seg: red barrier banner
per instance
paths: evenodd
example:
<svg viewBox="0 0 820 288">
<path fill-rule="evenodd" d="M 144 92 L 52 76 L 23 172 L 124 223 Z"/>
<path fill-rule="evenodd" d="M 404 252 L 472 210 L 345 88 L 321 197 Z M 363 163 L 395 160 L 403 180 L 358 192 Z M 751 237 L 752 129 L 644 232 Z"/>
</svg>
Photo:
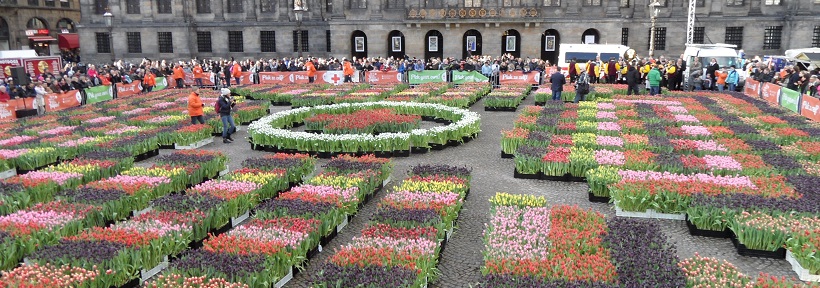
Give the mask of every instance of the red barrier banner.
<svg viewBox="0 0 820 288">
<path fill-rule="evenodd" d="M 302 84 L 309 83 L 309 79 L 306 72 L 259 72 L 260 84 Z M 317 77 L 319 74 L 317 71 Z"/>
<path fill-rule="evenodd" d="M 535 72 L 524 73 L 521 71 L 515 71 L 511 72 L 506 72 L 500 73 L 499 84 L 531 84 L 535 85 L 539 84 L 540 78 L 540 72 L 535 71 Z"/>
<path fill-rule="evenodd" d="M 12 121 L 16 119 L 16 111 L 24 109 L 34 109 L 33 102 L 34 98 L 15 98 L 17 99 L 12 99 L 5 102 L 0 102 L 0 121 Z"/>
<path fill-rule="evenodd" d="M 779 105 L 779 101 L 781 86 L 775 84 L 769 83 L 763 83 L 761 90 L 761 97 L 768 102 L 775 105 Z"/>
<path fill-rule="evenodd" d="M 761 97 L 761 86 L 759 81 L 754 80 L 750 78 L 746 78 L 745 84 L 744 87 L 744 91 L 743 91 L 746 96 L 753 97 L 757 97 L 755 98 Z"/>
<path fill-rule="evenodd" d="M 120 98 L 128 97 L 134 95 L 140 94 L 142 91 L 141 81 L 137 80 L 129 84 L 127 83 L 116 83 L 117 93 L 117 97 Z"/>
<path fill-rule="evenodd" d="M 55 93 L 45 94 L 44 99 L 46 104 L 45 109 L 49 112 L 54 111 L 58 111 L 63 110 L 68 108 L 80 106 L 82 99 L 82 95 L 79 90 L 73 90 L 68 92 L 60 93 Z"/>
<path fill-rule="evenodd" d="M 365 82 L 373 84 L 401 84 L 401 75 L 396 71 L 389 71 L 385 72 L 379 71 L 370 71 L 366 73 L 366 77 Z"/>
<path fill-rule="evenodd" d="M 195 85 L 195 79 L 193 73 L 185 73 L 185 76 L 184 81 L 185 85 Z M 206 86 L 213 86 L 214 84 L 212 80 L 211 81 L 210 73 L 203 73 L 202 80 L 203 85 Z"/>
<path fill-rule="evenodd" d="M 36 79 L 42 74 L 48 72 L 54 75 L 59 75 L 62 67 L 61 57 L 51 56 L 46 57 L 28 58 L 22 59 L 26 71 L 32 78 Z"/>
<path fill-rule="evenodd" d="M 801 108 L 800 113 L 804 116 L 815 121 L 820 122 L 820 99 L 806 95 L 804 94 L 802 98 Z"/>
<path fill-rule="evenodd" d="M 11 77 L 11 72 L 10 68 L 15 67 L 19 67 L 23 66 L 22 61 L 21 59 L 17 58 L 3 58 L 5 59 L 0 59 L 0 79 L 4 80 Z"/>
</svg>

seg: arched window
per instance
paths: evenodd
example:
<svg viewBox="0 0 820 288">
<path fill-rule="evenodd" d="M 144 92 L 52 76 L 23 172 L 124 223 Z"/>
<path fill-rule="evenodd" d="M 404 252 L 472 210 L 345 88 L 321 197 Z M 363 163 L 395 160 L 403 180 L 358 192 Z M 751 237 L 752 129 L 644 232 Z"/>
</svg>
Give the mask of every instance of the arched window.
<svg viewBox="0 0 820 288">
<path fill-rule="evenodd" d="M 76 28 L 74 23 L 71 19 L 63 18 L 57 22 L 56 29 L 60 31 L 65 30 L 67 30 L 69 34 L 70 33 L 76 33 Z"/>
<path fill-rule="evenodd" d="M 367 36 L 363 31 L 357 30 L 352 33 L 351 38 L 351 51 L 352 57 L 360 58 L 364 58 L 368 57 Z"/>
<path fill-rule="evenodd" d="M 582 43 L 587 44 L 599 44 L 600 42 L 600 34 L 598 30 L 592 28 L 585 30 L 582 36 L 582 40 L 581 38 Z"/>
<path fill-rule="evenodd" d="M 425 36 L 425 60 L 428 61 L 434 57 L 439 58 L 443 58 L 443 37 L 442 33 L 437 30 L 429 30 Z"/>
<path fill-rule="evenodd" d="M 404 58 L 405 54 L 405 38 L 403 32 L 396 30 L 392 30 L 388 35 L 387 55 L 396 59 L 400 58 Z"/>
<path fill-rule="evenodd" d="M 48 29 L 48 27 L 44 20 L 36 17 L 34 17 L 29 20 L 26 25 L 27 29 Z"/>
<path fill-rule="evenodd" d="M 10 46 L 9 39 L 10 41 L 10 36 L 9 27 L 8 23 L 1 16 L 0 19 L 0 51 L 7 50 L 9 50 Z"/>
</svg>

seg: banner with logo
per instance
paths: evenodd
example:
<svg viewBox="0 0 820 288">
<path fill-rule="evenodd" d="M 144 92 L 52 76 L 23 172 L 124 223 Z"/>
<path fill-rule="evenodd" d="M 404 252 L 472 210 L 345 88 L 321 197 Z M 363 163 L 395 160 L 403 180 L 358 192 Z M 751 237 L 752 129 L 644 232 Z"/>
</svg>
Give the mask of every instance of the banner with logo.
<svg viewBox="0 0 820 288">
<path fill-rule="evenodd" d="M 117 93 L 117 97 L 120 98 L 128 97 L 134 95 L 140 94 L 142 91 L 141 81 L 137 80 L 129 84 L 127 83 L 116 83 Z"/>
<path fill-rule="evenodd" d="M 456 84 L 461 84 L 471 82 L 486 82 L 490 79 L 476 71 L 452 71 L 452 82 Z"/>
<path fill-rule="evenodd" d="M 315 82 L 322 84 L 329 84 L 338 85 L 344 82 L 344 75 L 343 71 L 317 71 L 315 75 Z M 350 79 L 355 82 L 358 82 L 358 71 L 355 71 Z M 307 77 L 307 73 L 305 71 L 304 77 Z M 299 73 L 298 71 L 294 73 Z"/>
<path fill-rule="evenodd" d="M 87 97 L 86 104 L 91 104 L 95 103 L 109 100 L 113 99 L 113 86 L 108 86 L 102 85 L 104 86 L 97 86 L 84 89 Z"/>
<path fill-rule="evenodd" d="M 185 85 L 196 85 L 194 75 L 193 73 L 184 73 L 185 77 L 183 81 L 184 81 Z M 214 84 L 210 76 L 210 73 L 203 73 L 202 84 L 205 86 L 214 86 Z M 242 82 L 242 80 L 239 81 Z"/>
<path fill-rule="evenodd" d="M 785 108 L 794 112 L 799 112 L 800 98 L 801 94 L 799 92 L 786 88 L 782 88 L 781 90 L 780 105 Z"/>
<path fill-rule="evenodd" d="M 761 86 L 759 81 L 754 80 L 750 78 L 746 78 L 745 84 L 744 87 L 744 91 L 743 91 L 746 96 L 753 97 L 761 97 L 760 91 Z"/>
<path fill-rule="evenodd" d="M 410 84 L 417 84 L 439 82 L 447 82 L 446 75 L 446 71 L 442 70 L 426 70 L 424 71 L 412 71 L 408 72 L 408 79 Z"/>
<path fill-rule="evenodd" d="M 47 57 L 25 58 L 23 59 L 23 65 L 26 71 L 32 78 L 36 78 L 43 74 L 47 72 L 53 75 L 59 75 L 62 65 L 61 58 L 56 56 L 51 56 Z"/>
<path fill-rule="evenodd" d="M 768 102 L 772 104 L 779 105 L 780 93 L 782 87 L 775 84 L 769 83 L 763 83 L 761 90 L 761 98 Z"/>
<path fill-rule="evenodd" d="M 0 102 L 0 121 L 12 121 L 16 119 L 16 111 L 26 109 L 33 109 L 33 102 L 34 98 L 15 98 L 17 99 L 12 99 L 5 102 Z"/>
<path fill-rule="evenodd" d="M 155 91 L 159 91 L 165 89 L 168 85 L 168 78 L 166 77 L 156 77 L 155 80 L 156 83 L 155 84 L 151 91 L 153 92 Z"/>
<path fill-rule="evenodd" d="M 389 71 L 385 72 L 379 71 L 368 71 L 365 75 L 366 80 L 365 82 L 373 84 L 401 84 L 401 74 L 396 71 Z"/>
<path fill-rule="evenodd" d="M 22 61 L 21 59 L 17 58 L 2 58 L 4 59 L 0 59 L 0 79 L 4 80 L 11 77 L 11 72 L 10 68 L 15 67 L 19 67 L 23 66 Z"/>
<path fill-rule="evenodd" d="M 806 95 L 803 95 L 801 102 L 800 109 L 800 114 L 812 120 L 820 122 L 820 99 Z"/>
<path fill-rule="evenodd" d="M 259 72 L 260 84 L 299 84 L 310 83 L 306 72 Z"/>
<path fill-rule="evenodd" d="M 499 80 L 499 84 L 527 84 L 538 85 L 540 81 L 540 72 L 535 71 L 527 73 L 523 73 L 522 71 L 514 71 L 512 72 L 506 72 L 500 73 Z"/>
<path fill-rule="evenodd" d="M 80 106 L 82 99 L 82 95 L 79 90 L 73 90 L 62 93 L 50 93 L 45 95 L 44 98 L 46 104 L 45 109 L 49 112 L 54 111 L 58 111 L 63 110 L 68 108 Z"/>
</svg>

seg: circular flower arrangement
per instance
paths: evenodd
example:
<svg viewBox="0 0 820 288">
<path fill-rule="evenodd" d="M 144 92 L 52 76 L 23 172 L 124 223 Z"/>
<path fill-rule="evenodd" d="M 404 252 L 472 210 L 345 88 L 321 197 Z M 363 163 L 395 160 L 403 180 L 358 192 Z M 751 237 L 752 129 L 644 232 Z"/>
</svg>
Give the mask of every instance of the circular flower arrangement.
<svg viewBox="0 0 820 288">
<path fill-rule="evenodd" d="M 263 118 L 251 124 L 248 129 L 252 146 L 257 149 L 264 148 L 271 150 L 328 153 L 408 152 L 412 149 L 423 149 L 443 147 L 449 143 L 460 143 L 473 138 L 480 130 L 480 117 L 477 113 L 462 109 L 437 104 L 402 102 L 347 103 L 306 107 L 280 112 Z M 408 132 L 396 132 L 344 134 L 321 134 L 289 130 L 293 127 L 301 125 L 309 118 L 321 114 L 351 114 L 361 110 L 389 109 L 400 115 L 418 115 L 425 119 L 435 118 L 438 122 L 444 122 L 450 124 L 426 129 L 413 129 Z"/>
</svg>

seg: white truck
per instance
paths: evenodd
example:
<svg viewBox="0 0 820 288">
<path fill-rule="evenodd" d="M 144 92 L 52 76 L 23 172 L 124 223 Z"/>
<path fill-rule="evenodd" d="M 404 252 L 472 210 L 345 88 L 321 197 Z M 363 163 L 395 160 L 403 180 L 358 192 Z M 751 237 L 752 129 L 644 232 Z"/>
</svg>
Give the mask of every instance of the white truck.
<svg viewBox="0 0 820 288">
<path fill-rule="evenodd" d="M 568 68 L 571 60 L 575 59 L 577 63 L 582 64 L 583 68 L 585 63 L 590 60 L 596 60 L 600 55 L 600 61 L 607 62 L 613 57 L 616 61 L 623 56 L 626 51 L 630 49 L 629 46 L 609 44 L 560 44 L 560 52 L 557 64 L 563 74 L 568 74 Z"/>
<path fill-rule="evenodd" d="M 716 59 L 719 66 L 724 67 L 735 66 L 737 72 L 739 77 L 737 88 L 739 91 L 743 91 L 743 86 L 748 75 L 742 64 L 742 60 L 738 53 L 736 45 L 718 43 L 716 44 L 687 44 L 684 53 L 684 58 L 687 66 L 684 72 L 685 87 L 689 87 L 689 77 L 692 65 L 696 61 L 700 62 L 702 69 L 701 77 L 705 79 L 706 75 L 706 71 L 712 58 Z"/>
</svg>

